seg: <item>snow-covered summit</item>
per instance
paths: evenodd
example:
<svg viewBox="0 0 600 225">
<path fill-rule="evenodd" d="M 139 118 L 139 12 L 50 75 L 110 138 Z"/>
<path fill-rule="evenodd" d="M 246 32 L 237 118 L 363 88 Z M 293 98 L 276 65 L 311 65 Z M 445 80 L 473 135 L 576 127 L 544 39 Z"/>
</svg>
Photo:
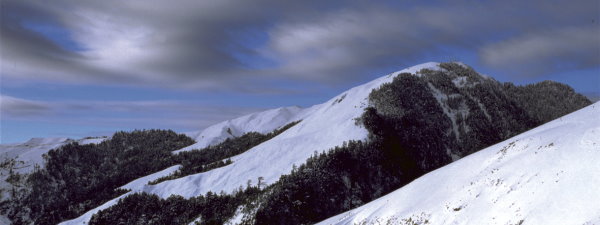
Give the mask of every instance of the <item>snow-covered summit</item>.
<svg viewBox="0 0 600 225">
<path fill-rule="evenodd" d="M 600 184 L 600 119 L 600 103 L 596 103 L 585 108 L 487 148 L 425 175 L 409 184 L 389 194 L 351 211 L 343 213 L 319 223 L 320 225 L 363 224 L 548 224 L 600 224 L 600 192 L 598 188 Z"/>
</svg>

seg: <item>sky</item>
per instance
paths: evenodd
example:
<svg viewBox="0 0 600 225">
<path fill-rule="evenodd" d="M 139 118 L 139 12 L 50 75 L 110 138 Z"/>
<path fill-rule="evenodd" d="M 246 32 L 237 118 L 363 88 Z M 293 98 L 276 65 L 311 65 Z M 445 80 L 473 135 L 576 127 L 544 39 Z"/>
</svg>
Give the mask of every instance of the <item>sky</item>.
<svg viewBox="0 0 600 225">
<path fill-rule="evenodd" d="M 522 85 L 547 80 L 566 83 L 582 94 L 595 98 L 600 95 L 600 2 L 596 0 L 464 1 L 370 1 L 188 0 L 167 1 L 151 0 L 115 0 L 93 1 L 67 0 L 42 1 L 32 0 L 0 0 L 0 143 L 22 142 L 34 137 L 80 137 L 110 135 L 115 131 L 152 128 L 171 129 L 179 132 L 199 130 L 218 122 L 266 109 L 293 105 L 305 107 L 323 102 L 349 88 L 412 65 L 433 61 L 439 62 L 460 61 L 502 82 L 511 82 Z"/>
</svg>

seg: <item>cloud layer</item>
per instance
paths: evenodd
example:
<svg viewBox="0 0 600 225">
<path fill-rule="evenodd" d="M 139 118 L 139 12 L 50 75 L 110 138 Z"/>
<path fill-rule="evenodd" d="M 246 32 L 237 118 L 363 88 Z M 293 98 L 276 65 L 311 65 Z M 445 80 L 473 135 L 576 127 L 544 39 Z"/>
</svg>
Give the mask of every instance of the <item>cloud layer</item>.
<svg viewBox="0 0 600 225">
<path fill-rule="evenodd" d="M 36 101 L 4 95 L 0 95 L 0 114 L 3 120 L 38 122 L 49 122 L 57 124 L 63 124 L 83 126 L 102 127 L 141 128 L 176 128 L 180 130 L 198 130 L 212 125 L 217 121 L 221 121 L 263 110 L 262 108 L 242 107 L 230 107 L 202 104 L 197 102 L 167 101 Z"/>
<path fill-rule="evenodd" d="M 175 3 L 167 1 L 88 1 L 58 0 L 52 4 L 31 0 L 2 0 L 1 53 L 2 75 L 24 79 L 49 81 L 63 83 L 95 83 L 160 86 L 169 88 L 234 89 L 252 90 L 266 88 L 264 84 L 276 79 L 292 81 L 296 80 L 327 84 L 343 83 L 356 80 L 367 72 L 378 68 L 404 66 L 417 60 L 424 60 L 433 55 L 454 55 L 446 49 L 458 49 L 476 54 L 482 65 L 520 75 L 535 76 L 575 69 L 595 68 L 600 64 L 599 17 L 600 3 L 596 1 L 457 1 L 450 3 L 433 1 L 416 4 L 401 4 L 391 1 L 364 2 L 360 1 L 303 1 L 302 4 L 271 0 L 239 1 L 228 0 L 210 1 L 198 1 L 186 0 Z"/>
</svg>

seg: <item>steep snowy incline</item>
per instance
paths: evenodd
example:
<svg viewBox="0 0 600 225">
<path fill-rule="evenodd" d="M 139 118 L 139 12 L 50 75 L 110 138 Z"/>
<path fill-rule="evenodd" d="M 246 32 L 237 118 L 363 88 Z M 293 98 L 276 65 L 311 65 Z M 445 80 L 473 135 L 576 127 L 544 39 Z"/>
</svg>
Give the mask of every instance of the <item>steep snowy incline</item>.
<svg viewBox="0 0 600 225">
<path fill-rule="evenodd" d="M 353 88 L 322 104 L 308 108 L 298 113 L 296 118 L 303 121 L 272 139 L 255 147 L 244 153 L 232 158 L 233 164 L 206 172 L 160 183 L 156 185 L 147 185 L 143 191 L 156 194 L 164 198 L 174 194 L 190 197 L 205 193 L 209 191 L 218 192 L 222 191 L 231 192 L 241 186 L 245 186 L 248 180 L 256 181 L 258 177 L 263 177 L 266 184 L 274 182 L 283 174 L 289 173 L 295 165 L 300 165 L 315 152 L 322 152 L 339 145 L 348 140 L 364 140 L 367 136 L 367 130 L 357 125 L 355 119 L 360 117 L 368 103 L 368 96 L 372 89 L 376 88 L 387 82 L 391 82 L 394 76 L 404 72 L 415 73 L 424 68 L 438 69 L 438 63 L 424 63 L 380 78 L 363 85 Z"/>
<path fill-rule="evenodd" d="M 189 132 L 185 134 L 196 140 L 196 143 L 192 145 L 173 152 L 175 153 L 196 149 L 200 149 L 223 142 L 225 139 L 240 136 L 246 133 L 251 132 L 267 133 L 272 131 L 291 122 L 302 119 L 305 115 L 302 108 L 296 106 L 284 107 L 251 114 L 237 118 L 221 122 L 211 126 L 201 131 L 195 132 Z"/>
<path fill-rule="evenodd" d="M 363 224 L 541 224 L 600 224 L 600 192 L 598 188 L 600 184 L 600 114 L 600 102 L 587 107 L 480 151 L 432 172 L 393 192 L 356 209 L 343 213 L 319 223 L 320 225 Z"/>
</svg>

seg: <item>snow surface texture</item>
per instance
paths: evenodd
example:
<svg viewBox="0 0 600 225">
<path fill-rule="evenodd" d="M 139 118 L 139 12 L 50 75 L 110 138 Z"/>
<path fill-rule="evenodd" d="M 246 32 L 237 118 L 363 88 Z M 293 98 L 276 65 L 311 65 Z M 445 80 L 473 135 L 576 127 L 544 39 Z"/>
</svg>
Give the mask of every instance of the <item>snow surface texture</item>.
<svg viewBox="0 0 600 225">
<path fill-rule="evenodd" d="M 600 162 L 600 102 L 587 107 L 480 151 L 432 172 L 393 192 L 356 209 L 343 213 L 319 223 L 319 225 L 366 224 L 528 224 L 536 225 L 541 224 L 600 224 Z"/>
<path fill-rule="evenodd" d="M 0 159 L 2 160 L 14 158 L 18 161 L 23 161 L 24 165 L 21 166 L 15 171 L 19 173 L 29 173 L 34 170 L 34 165 L 40 165 L 42 168 L 44 164 L 44 160 L 42 155 L 53 149 L 57 148 L 68 143 L 77 142 L 80 144 L 96 144 L 105 140 L 107 138 L 87 138 L 76 140 L 65 138 L 33 138 L 26 142 L 15 144 L 4 144 L 0 145 Z"/>
<path fill-rule="evenodd" d="M 322 104 L 303 109 L 296 107 L 279 108 L 249 115 L 217 124 L 206 129 L 195 135 L 197 143 L 182 149 L 178 151 L 196 149 L 216 144 L 232 136 L 227 131 L 229 127 L 234 137 L 250 131 L 256 131 L 266 133 L 294 121 L 301 120 L 303 121 L 275 137 L 241 154 L 231 158 L 233 163 L 227 166 L 173 180 L 165 181 L 155 185 L 144 185 L 140 191 L 155 194 L 163 198 L 167 198 L 172 195 L 180 195 L 187 198 L 204 194 L 210 191 L 218 193 L 222 191 L 230 193 L 240 187 L 244 187 L 248 181 L 257 182 L 258 177 L 264 177 L 264 183 L 269 184 L 278 180 L 281 175 L 290 173 L 294 165 L 298 166 L 302 164 L 315 152 L 323 152 L 350 140 L 365 140 L 368 133 L 366 129 L 357 125 L 355 119 L 360 117 L 368 105 L 368 96 L 372 90 L 392 81 L 394 77 L 401 73 L 415 73 L 423 68 L 439 70 L 439 63 L 431 62 L 411 67 L 382 77 L 360 86 L 355 87 L 341 94 Z M 117 201 L 112 200 L 98 208 L 94 209 L 80 217 L 60 224 L 86 224 L 92 214 L 111 203 L 115 205 Z"/>
</svg>

